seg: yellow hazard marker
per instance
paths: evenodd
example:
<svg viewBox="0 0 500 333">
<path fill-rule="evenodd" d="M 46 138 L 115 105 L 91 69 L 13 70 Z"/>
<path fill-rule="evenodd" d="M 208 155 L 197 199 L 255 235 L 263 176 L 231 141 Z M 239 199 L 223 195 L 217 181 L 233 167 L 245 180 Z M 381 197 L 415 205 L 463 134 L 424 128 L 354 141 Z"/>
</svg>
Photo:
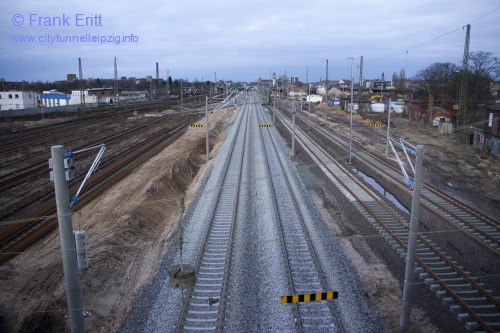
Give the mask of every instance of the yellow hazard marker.
<svg viewBox="0 0 500 333">
<path fill-rule="evenodd" d="M 198 128 L 203 127 L 203 124 L 190 124 L 189 126 L 192 128 Z"/>
<path fill-rule="evenodd" d="M 297 294 L 286 296 L 281 296 L 281 304 L 293 303 L 306 302 L 317 301 L 330 300 L 337 299 L 338 297 L 338 293 L 333 291 L 328 291 L 330 292 L 322 292 L 307 294 Z"/>
<path fill-rule="evenodd" d="M 368 125 L 371 127 L 380 127 L 384 126 L 384 124 L 372 123 Z"/>
<path fill-rule="evenodd" d="M 269 124 L 259 124 L 259 127 L 262 128 L 269 128 L 272 126 Z"/>
</svg>

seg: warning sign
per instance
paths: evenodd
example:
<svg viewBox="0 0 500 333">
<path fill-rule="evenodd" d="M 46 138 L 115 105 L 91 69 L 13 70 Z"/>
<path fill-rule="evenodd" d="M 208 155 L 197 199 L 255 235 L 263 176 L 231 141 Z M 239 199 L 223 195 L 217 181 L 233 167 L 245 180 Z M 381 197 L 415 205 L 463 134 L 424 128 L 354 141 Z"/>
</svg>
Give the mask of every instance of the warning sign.
<svg viewBox="0 0 500 333">
<path fill-rule="evenodd" d="M 328 291 L 330 292 L 322 292 L 307 294 L 297 294 L 286 296 L 281 296 L 281 304 L 291 303 L 308 302 L 317 301 L 330 300 L 337 299 L 338 297 L 338 293 L 333 291 Z"/>
</svg>

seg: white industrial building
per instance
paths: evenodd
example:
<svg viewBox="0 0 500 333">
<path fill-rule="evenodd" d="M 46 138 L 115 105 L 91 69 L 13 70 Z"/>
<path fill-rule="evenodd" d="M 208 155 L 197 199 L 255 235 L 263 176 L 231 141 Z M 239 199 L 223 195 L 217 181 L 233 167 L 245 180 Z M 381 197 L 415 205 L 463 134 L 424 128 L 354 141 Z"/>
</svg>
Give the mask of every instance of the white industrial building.
<svg viewBox="0 0 500 333">
<path fill-rule="evenodd" d="M 80 94 L 81 96 L 80 90 L 73 90 L 71 96 L 71 98 L 70 103 L 73 105 L 77 105 L 81 104 L 81 99 Z M 89 91 L 88 90 L 84 90 L 85 102 L 87 104 L 95 103 L 99 102 L 97 96 L 93 95 L 89 95 Z"/>
<path fill-rule="evenodd" d="M 15 110 L 19 109 L 32 108 L 37 106 L 38 97 L 37 93 L 28 91 L 6 91 L 4 92 L 0 92 L 0 111 L 9 110 Z"/>
<path fill-rule="evenodd" d="M 43 91 L 43 92 L 39 97 L 41 102 L 44 107 L 66 106 L 71 104 L 71 95 L 56 91 L 57 90 L 51 90 L 49 91 Z"/>
<path fill-rule="evenodd" d="M 396 113 L 402 113 L 406 111 L 406 107 L 404 103 L 404 102 L 401 101 L 393 102 L 391 100 L 390 107 L 391 112 Z"/>
<path fill-rule="evenodd" d="M 319 95 L 307 95 L 306 100 L 308 102 L 314 103 L 321 102 L 322 102 L 323 98 L 323 96 Z"/>
</svg>

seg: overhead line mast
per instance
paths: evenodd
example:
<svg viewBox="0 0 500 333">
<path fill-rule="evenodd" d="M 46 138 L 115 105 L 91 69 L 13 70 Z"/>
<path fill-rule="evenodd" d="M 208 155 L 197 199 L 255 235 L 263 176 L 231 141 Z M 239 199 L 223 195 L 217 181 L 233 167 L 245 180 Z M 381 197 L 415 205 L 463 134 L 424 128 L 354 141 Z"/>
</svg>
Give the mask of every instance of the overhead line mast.
<svg viewBox="0 0 500 333">
<path fill-rule="evenodd" d="M 85 107 L 85 97 L 84 93 L 85 85 L 83 81 L 82 66 L 81 62 L 81 58 L 78 58 L 79 68 L 79 76 L 80 100 L 81 107 Z"/>
<path fill-rule="evenodd" d="M 459 92 L 459 105 L 456 122 L 457 127 L 464 125 L 465 120 L 465 116 L 467 112 L 466 98 L 467 92 L 468 63 L 469 55 L 470 33 L 470 29 L 471 25 L 469 23 L 466 27 L 466 35 L 464 49 L 463 59 L 462 66 L 460 83 Z"/>
</svg>

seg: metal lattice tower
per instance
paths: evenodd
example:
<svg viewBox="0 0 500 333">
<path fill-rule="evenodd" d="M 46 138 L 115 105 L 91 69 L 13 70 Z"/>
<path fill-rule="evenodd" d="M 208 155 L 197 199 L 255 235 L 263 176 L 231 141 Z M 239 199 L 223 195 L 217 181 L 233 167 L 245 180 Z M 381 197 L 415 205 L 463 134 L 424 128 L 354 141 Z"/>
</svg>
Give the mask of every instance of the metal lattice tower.
<svg viewBox="0 0 500 333">
<path fill-rule="evenodd" d="M 362 92 L 363 84 L 363 55 L 361 55 L 360 59 L 360 63 L 359 67 L 360 71 L 359 76 L 359 89 L 360 93 Z"/>
<path fill-rule="evenodd" d="M 79 68 L 79 73 L 80 97 L 80 102 L 81 106 L 84 106 L 85 104 L 85 97 L 84 93 L 85 85 L 83 81 L 82 66 L 81 62 L 81 58 L 78 58 Z"/>
<path fill-rule="evenodd" d="M 114 101 L 116 106 L 118 103 L 118 82 L 117 65 L 117 61 L 115 56 L 114 59 L 114 92 L 115 99 Z"/>
<path fill-rule="evenodd" d="M 326 59 L 326 71 L 325 88 L 325 104 L 327 103 L 328 95 L 328 59 Z"/>
<path fill-rule="evenodd" d="M 464 125 L 465 116 L 467 112 L 466 98 L 467 88 L 468 64 L 469 53 L 470 35 L 470 23 L 466 27 L 466 35 L 464 49 L 463 61 L 462 66 L 460 83 L 459 92 L 459 105 L 456 122 L 456 126 L 460 126 Z"/>
</svg>

